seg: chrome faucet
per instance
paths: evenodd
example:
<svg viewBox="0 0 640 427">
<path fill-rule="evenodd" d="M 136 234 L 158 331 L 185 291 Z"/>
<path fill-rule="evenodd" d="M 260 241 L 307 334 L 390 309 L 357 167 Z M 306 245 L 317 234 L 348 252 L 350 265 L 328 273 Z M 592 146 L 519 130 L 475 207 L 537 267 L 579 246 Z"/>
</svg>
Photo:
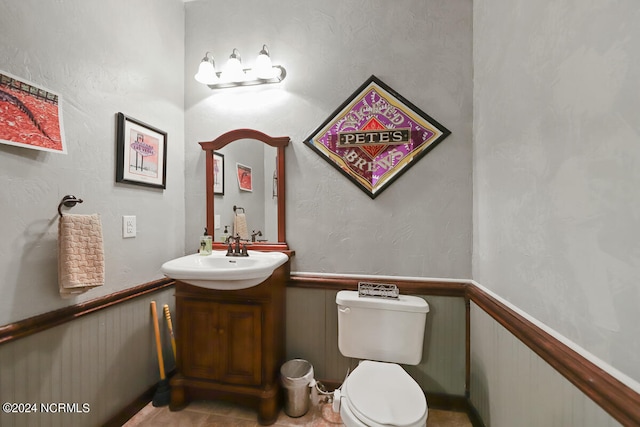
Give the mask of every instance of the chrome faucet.
<svg viewBox="0 0 640 427">
<path fill-rule="evenodd" d="M 228 248 L 226 256 L 249 256 L 247 251 L 246 244 L 241 244 L 241 238 L 237 233 L 235 237 L 231 236 L 228 237 Z M 235 246 L 234 244 L 235 241 Z"/>
</svg>

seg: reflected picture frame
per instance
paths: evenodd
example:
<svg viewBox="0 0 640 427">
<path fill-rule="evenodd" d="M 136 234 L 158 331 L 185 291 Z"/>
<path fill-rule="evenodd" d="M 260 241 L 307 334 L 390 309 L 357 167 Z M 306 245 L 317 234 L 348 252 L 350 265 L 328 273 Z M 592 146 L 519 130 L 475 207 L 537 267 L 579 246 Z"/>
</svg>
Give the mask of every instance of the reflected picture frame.
<svg viewBox="0 0 640 427">
<path fill-rule="evenodd" d="M 119 112 L 117 116 L 117 137 L 116 182 L 162 189 L 166 189 L 167 138 L 167 133 L 157 128 Z"/>
<path fill-rule="evenodd" d="M 252 192 L 253 188 L 252 187 L 252 167 L 248 166 L 238 163 L 236 163 L 236 173 L 238 181 L 239 189 L 242 191 Z"/>
<path fill-rule="evenodd" d="M 214 195 L 224 195 L 224 155 L 215 151 L 213 154 L 213 189 Z"/>
</svg>

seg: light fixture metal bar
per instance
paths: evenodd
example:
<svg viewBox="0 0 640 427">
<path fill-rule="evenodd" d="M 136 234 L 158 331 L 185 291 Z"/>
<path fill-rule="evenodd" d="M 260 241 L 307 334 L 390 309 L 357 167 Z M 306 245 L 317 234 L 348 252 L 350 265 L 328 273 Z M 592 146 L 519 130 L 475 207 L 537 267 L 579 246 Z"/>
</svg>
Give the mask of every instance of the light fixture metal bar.
<svg viewBox="0 0 640 427">
<path fill-rule="evenodd" d="M 276 68 L 280 70 L 279 75 L 270 79 L 264 79 L 256 78 L 239 82 L 222 82 L 206 85 L 211 89 L 217 89 L 256 85 L 278 83 L 282 81 L 286 76 L 286 72 L 285 68 L 279 65 L 273 65 L 273 68 Z M 245 74 L 248 72 L 252 71 L 251 67 L 243 70 Z M 220 78 L 223 72 L 217 72 L 216 75 Z"/>
</svg>

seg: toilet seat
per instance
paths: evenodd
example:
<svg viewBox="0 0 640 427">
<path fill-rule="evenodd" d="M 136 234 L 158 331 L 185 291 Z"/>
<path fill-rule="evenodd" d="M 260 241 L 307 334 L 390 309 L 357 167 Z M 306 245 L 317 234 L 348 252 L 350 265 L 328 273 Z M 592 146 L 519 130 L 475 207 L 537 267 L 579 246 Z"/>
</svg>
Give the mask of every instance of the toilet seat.
<svg viewBox="0 0 640 427">
<path fill-rule="evenodd" d="M 381 362 L 363 361 L 349 376 L 343 386 L 342 391 L 347 407 L 362 424 L 372 427 L 386 427 L 390 426 L 405 427 L 412 427 L 425 426 L 428 410 L 425 396 L 420 387 L 406 371 L 397 364 Z"/>
</svg>

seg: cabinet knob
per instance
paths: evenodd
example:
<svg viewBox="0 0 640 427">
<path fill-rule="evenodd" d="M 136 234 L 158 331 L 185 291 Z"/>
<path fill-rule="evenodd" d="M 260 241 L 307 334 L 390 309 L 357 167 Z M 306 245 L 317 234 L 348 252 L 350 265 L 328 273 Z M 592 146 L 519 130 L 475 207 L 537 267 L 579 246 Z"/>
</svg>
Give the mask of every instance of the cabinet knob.
<svg viewBox="0 0 640 427">
<path fill-rule="evenodd" d="M 220 334 L 224 334 L 224 330 L 222 329 L 218 329 L 218 333 Z"/>
</svg>

